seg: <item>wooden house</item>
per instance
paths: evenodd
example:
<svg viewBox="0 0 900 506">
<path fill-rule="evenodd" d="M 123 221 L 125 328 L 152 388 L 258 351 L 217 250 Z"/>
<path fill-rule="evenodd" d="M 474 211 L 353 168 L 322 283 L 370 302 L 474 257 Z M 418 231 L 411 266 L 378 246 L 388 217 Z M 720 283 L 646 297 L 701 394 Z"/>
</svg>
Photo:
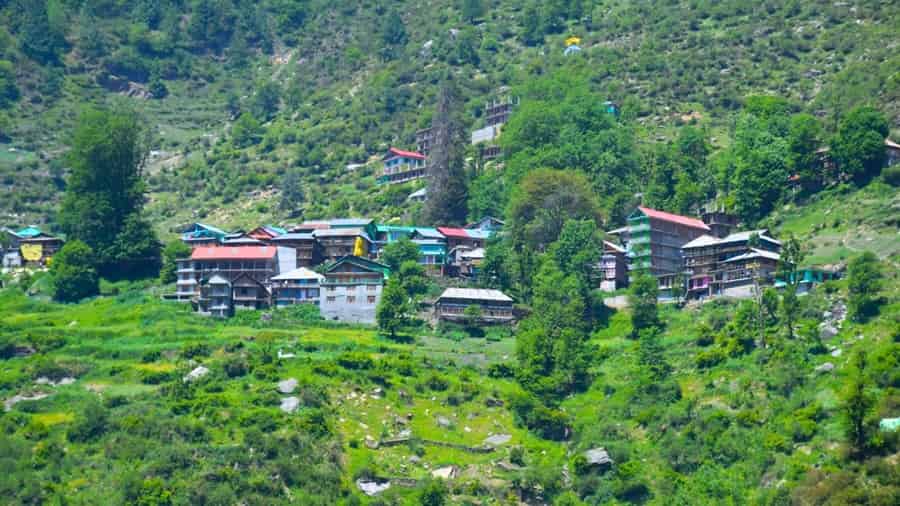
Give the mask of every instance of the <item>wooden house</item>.
<svg viewBox="0 0 900 506">
<path fill-rule="evenodd" d="M 235 310 L 256 310 L 266 308 L 270 306 L 270 294 L 265 285 L 247 273 L 242 273 L 235 278 L 231 283 L 232 291 L 232 303 Z"/>
<path fill-rule="evenodd" d="M 641 273 L 647 273 L 657 278 L 662 292 L 670 292 L 676 277 L 683 270 L 682 247 L 688 242 L 710 232 L 710 228 L 701 220 L 657 210 L 641 206 L 637 208 L 628 218 L 628 255 L 630 263 L 631 277 Z"/>
<path fill-rule="evenodd" d="M 819 284 L 839 278 L 838 272 L 817 268 L 807 267 L 796 270 L 796 277 L 790 280 L 777 278 L 774 284 L 775 288 L 782 289 L 786 286 L 786 281 L 794 282 L 796 278 L 797 293 L 807 293 L 811 291 L 816 284 Z"/>
<path fill-rule="evenodd" d="M 441 233 L 446 239 L 448 249 L 452 249 L 461 246 L 472 248 L 480 248 L 484 247 L 484 235 L 480 234 L 477 230 L 470 231 L 464 228 L 452 227 L 437 227 L 437 231 Z"/>
<path fill-rule="evenodd" d="M 272 298 L 274 305 L 278 307 L 283 307 L 297 304 L 308 303 L 318 305 L 320 301 L 320 286 L 325 277 L 305 267 L 301 267 L 292 271 L 277 275 L 271 278 Z"/>
<path fill-rule="evenodd" d="M 316 240 L 320 243 L 325 261 L 336 261 L 343 257 L 353 255 L 358 238 L 364 242 L 364 251 L 368 254 L 373 248 L 373 241 L 362 228 L 330 228 L 317 230 L 313 234 Z"/>
<path fill-rule="evenodd" d="M 200 314 L 217 317 L 224 318 L 230 317 L 233 313 L 231 282 L 221 275 L 215 274 L 200 281 L 200 291 L 197 300 L 197 310 Z"/>
<path fill-rule="evenodd" d="M 599 265 L 599 286 L 602 291 L 611 292 L 628 285 L 627 257 L 627 251 L 624 247 L 609 241 L 603 241 L 603 249 Z"/>
<path fill-rule="evenodd" d="M 435 228 L 427 227 L 417 227 L 410 237 L 419 249 L 419 263 L 424 266 L 427 272 L 433 275 L 443 275 L 447 259 L 447 254 L 448 250 L 446 237 Z"/>
<path fill-rule="evenodd" d="M 270 225 L 264 225 L 256 228 L 246 233 L 247 237 L 257 240 L 265 244 L 272 244 L 272 240 L 286 233 L 284 229 Z"/>
<path fill-rule="evenodd" d="M 176 299 L 189 300 L 195 296 L 203 281 L 217 275 L 225 279 L 230 283 L 245 274 L 261 284 L 266 284 L 270 278 L 279 272 L 279 250 L 288 255 L 287 249 L 270 246 L 203 246 L 194 248 L 190 259 L 181 259 L 177 261 Z"/>
<path fill-rule="evenodd" d="M 479 315 L 477 319 L 479 323 L 509 323 L 514 320 L 513 307 L 513 300 L 498 290 L 462 288 L 447 288 L 436 300 L 434 306 L 435 317 L 439 320 L 446 321 L 466 321 L 471 317 L 465 313 L 467 308 L 474 306 L 478 308 Z"/>
<path fill-rule="evenodd" d="M 382 159 L 384 165 L 382 174 L 376 181 L 380 184 L 393 184 L 406 182 L 418 179 L 424 177 L 426 173 L 426 156 L 421 153 L 401 150 L 392 146 Z"/>
<path fill-rule="evenodd" d="M 376 256 L 380 256 L 384 247 L 403 238 L 410 238 L 416 227 L 408 226 L 389 225 L 379 224 L 376 227 L 375 244 Z"/>
<path fill-rule="evenodd" d="M 323 317 L 330 320 L 358 323 L 375 323 L 377 306 L 380 300 L 383 286 L 390 272 L 387 266 L 364 258 L 353 256 L 345 256 L 328 266 L 320 283 L 320 310 Z"/>
<path fill-rule="evenodd" d="M 429 155 L 434 142 L 435 137 L 433 128 L 429 127 L 416 131 L 415 135 L 416 139 L 417 151 L 427 157 Z"/>
<path fill-rule="evenodd" d="M 760 278 L 768 284 L 775 280 L 769 278 L 770 273 L 767 269 L 769 263 L 776 262 L 781 246 L 780 242 L 770 237 L 766 229 L 732 233 L 722 238 L 705 234 L 683 245 L 684 272 L 688 278 L 688 298 L 701 298 L 709 296 L 721 295 L 737 297 L 753 295 L 748 292 Z M 746 274 L 745 263 L 755 259 L 760 267 L 756 276 L 751 279 Z M 759 251 L 771 253 L 768 257 Z M 740 260 L 730 261 L 739 256 Z"/>
<path fill-rule="evenodd" d="M 374 220 L 369 218 L 335 218 L 327 221 L 330 229 L 346 229 L 350 228 L 357 229 L 357 228 L 362 229 L 369 238 L 374 238 L 377 232 L 377 228 Z"/>
<path fill-rule="evenodd" d="M 293 248 L 296 252 L 296 265 L 299 267 L 313 267 L 320 264 L 324 261 L 324 257 L 321 245 L 312 232 L 308 233 L 289 232 L 271 239 L 274 245 Z"/>
</svg>

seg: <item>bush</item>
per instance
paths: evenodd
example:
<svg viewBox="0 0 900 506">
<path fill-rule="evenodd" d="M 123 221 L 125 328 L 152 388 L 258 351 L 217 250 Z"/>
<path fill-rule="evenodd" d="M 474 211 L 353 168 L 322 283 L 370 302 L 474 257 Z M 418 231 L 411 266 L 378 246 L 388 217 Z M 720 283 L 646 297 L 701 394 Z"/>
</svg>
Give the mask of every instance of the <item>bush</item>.
<svg viewBox="0 0 900 506">
<path fill-rule="evenodd" d="M 53 287 L 53 299 L 64 302 L 76 302 L 87 297 L 99 294 L 99 279 L 96 268 L 94 251 L 86 244 L 78 240 L 71 240 L 53 257 L 50 271 Z"/>
<path fill-rule="evenodd" d="M 67 435 L 69 440 L 73 442 L 86 442 L 94 440 L 98 438 L 104 434 L 108 425 L 108 414 L 106 408 L 95 402 L 91 402 L 86 406 L 84 411 L 81 415 L 70 428 Z"/>
<path fill-rule="evenodd" d="M 247 374 L 249 370 L 249 365 L 247 359 L 244 357 L 232 357 L 225 362 L 224 367 L 224 371 L 227 377 L 232 378 L 236 378 L 241 377 Z"/>
<path fill-rule="evenodd" d="M 896 187 L 900 185 L 900 164 L 896 164 L 886 168 L 882 170 L 882 175 L 885 181 L 889 184 Z"/>
<path fill-rule="evenodd" d="M 721 347 L 699 352 L 696 357 L 696 363 L 699 368 L 711 368 L 723 362 L 727 359 L 727 354 Z"/>
<path fill-rule="evenodd" d="M 343 352 L 337 359 L 337 364 L 346 369 L 355 370 L 366 370 L 371 369 L 374 365 L 373 359 L 367 354 L 363 352 Z"/>
</svg>

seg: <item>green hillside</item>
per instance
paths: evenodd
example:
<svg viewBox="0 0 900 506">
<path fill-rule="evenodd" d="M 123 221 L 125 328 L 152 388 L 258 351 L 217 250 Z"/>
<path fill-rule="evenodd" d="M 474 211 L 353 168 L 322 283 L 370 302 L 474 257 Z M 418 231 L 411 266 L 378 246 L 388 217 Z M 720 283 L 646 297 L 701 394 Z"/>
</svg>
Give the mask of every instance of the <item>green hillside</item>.
<svg viewBox="0 0 900 506">
<path fill-rule="evenodd" d="M 5 220 L 18 223 L 49 221 L 63 181 L 67 133 L 84 103 L 123 102 L 143 113 L 155 155 L 150 160 L 152 210 L 165 225 L 206 216 L 230 227 L 284 217 L 276 204 L 284 173 L 298 172 L 306 189 L 304 202 L 294 204 L 307 215 L 367 214 L 403 218 L 405 192 L 375 187 L 368 171 L 347 174 L 345 165 L 369 161 L 391 143 L 412 148 L 414 130 L 430 123 L 440 80 L 449 69 L 462 89 L 459 113 L 467 126 L 478 126 L 483 103 L 540 76 L 571 65 L 584 68 L 596 101 L 613 100 L 621 105 L 625 122 L 633 125 L 638 146 L 673 138 L 683 117 L 706 126 L 715 147 L 728 146 L 734 114 L 749 94 L 774 94 L 788 98 L 796 109 L 816 113 L 830 133 L 841 115 L 855 105 L 872 104 L 883 110 L 897 129 L 898 57 L 892 48 L 900 19 L 895 2 L 769 2 L 753 6 L 744 2 L 495 1 L 371 2 L 336 4 L 317 0 L 249 2 L 235 0 L 102 2 L 54 0 L 45 3 L 14 0 L 2 3 L 3 132 L 2 184 L 11 197 L 0 202 L 0 212 L 11 213 Z M 231 122 L 247 111 L 263 126 L 234 140 Z M 579 35 L 582 49 L 576 63 L 562 56 L 564 38 Z"/>
</svg>

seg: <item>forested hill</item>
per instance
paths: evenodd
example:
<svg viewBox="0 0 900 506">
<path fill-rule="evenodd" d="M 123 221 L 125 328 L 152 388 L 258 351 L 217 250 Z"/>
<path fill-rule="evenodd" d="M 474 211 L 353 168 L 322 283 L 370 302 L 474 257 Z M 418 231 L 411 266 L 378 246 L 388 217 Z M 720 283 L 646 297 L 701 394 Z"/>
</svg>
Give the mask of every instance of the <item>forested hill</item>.
<svg viewBox="0 0 900 506">
<path fill-rule="evenodd" d="M 176 223 L 203 217 L 233 227 L 264 219 L 276 221 L 301 211 L 306 216 L 371 213 L 384 219 L 408 217 L 404 200 L 409 188 L 375 188 L 371 167 L 348 175 L 345 165 L 369 161 L 390 144 L 412 148 L 415 129 L 429 125 L 440 81 L 451 75 L 461 90 L 458 112 L 467 127 L 479 127 L 484 103 L 508 93 L 529 95 L 522 87 L 543 76 L 578 75 L 589 100 L 620 103 L 628 139 L 619 149 L 633 154 L 632 180 L 648 180 L 647 145 L 672 141 L 681 122 L 698 123 L 715 151 L 730 144 L 737 115 L 750 94 L 773 94 L 787 99 L 793 112 L 810 112 L 821 120 L 824 141 L 851 107 L 866 103 L 882 110 L 896 130 L 900 113 L 897 40 L 900 29 L 900 5 L 890 1 L 606 1 L 452 0 L 369 2 L 206 0 L 0 1 L 0 131 L 2 135 L 0 220 L 11 223 L 54 222 L 53 209 L 64 184 L 66 136 L 83 105 L 123 102 L 143 113 L 150 135 L 151 210 L 164 232 Z M 278 197 L 286 179 L 294 184 L 292 209 L 278 208 Z M 564 39 L 578 35 L 583 52 L 564 58 Z"/>
</svg>

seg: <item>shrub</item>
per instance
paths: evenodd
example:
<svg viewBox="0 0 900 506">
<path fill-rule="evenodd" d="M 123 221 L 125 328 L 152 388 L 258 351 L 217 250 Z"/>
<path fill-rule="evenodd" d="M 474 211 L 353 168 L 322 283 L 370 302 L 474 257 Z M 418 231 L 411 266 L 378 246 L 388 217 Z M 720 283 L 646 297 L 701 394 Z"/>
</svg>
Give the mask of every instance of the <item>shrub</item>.
<svg viewBox="0 0 900 506">
<path fill-rule="evenodd" d="M 337 364 L 346 369 L 355 370 L 366 370 L 371 369 L 374 365 L 373 359 L 367 354 L 363 352 L 343 352 L 337 359 Z"/>
<path fill-rule="evenodd" d="M 67 436 L 70 441 L 75 442 L 87 442 L 99 438 L 106 431 L 108 424 L 108 412 L 103 406 L 95 402 L 90 402 L 81 415 L 69 429 Z"/>
<path fill-rule="evenodd" d="M 239 356 L 241 357 L 233 357 L 227 360 L 224 365 L 224 371 L 227 377 L 232 378 L 242 377 L 248 373 L 249 369 L 249 365 L 245 357 Z"/>
<path fill-rule="evenodd" d="M 896 164 L 886 168 L 882 170 L 882 175 L 885 181 L 889 184 L 893 186 L 900 186 L 900 164 Z"/>
<path fill-rule="evenodd" d="M 711 368 L 723 362 L 727 359 L 727 354 L 722 348 L 715 348 L 708 350 L 699 352 L 696 357 L 696 363 L 699 368 Z"/>
</svg>

